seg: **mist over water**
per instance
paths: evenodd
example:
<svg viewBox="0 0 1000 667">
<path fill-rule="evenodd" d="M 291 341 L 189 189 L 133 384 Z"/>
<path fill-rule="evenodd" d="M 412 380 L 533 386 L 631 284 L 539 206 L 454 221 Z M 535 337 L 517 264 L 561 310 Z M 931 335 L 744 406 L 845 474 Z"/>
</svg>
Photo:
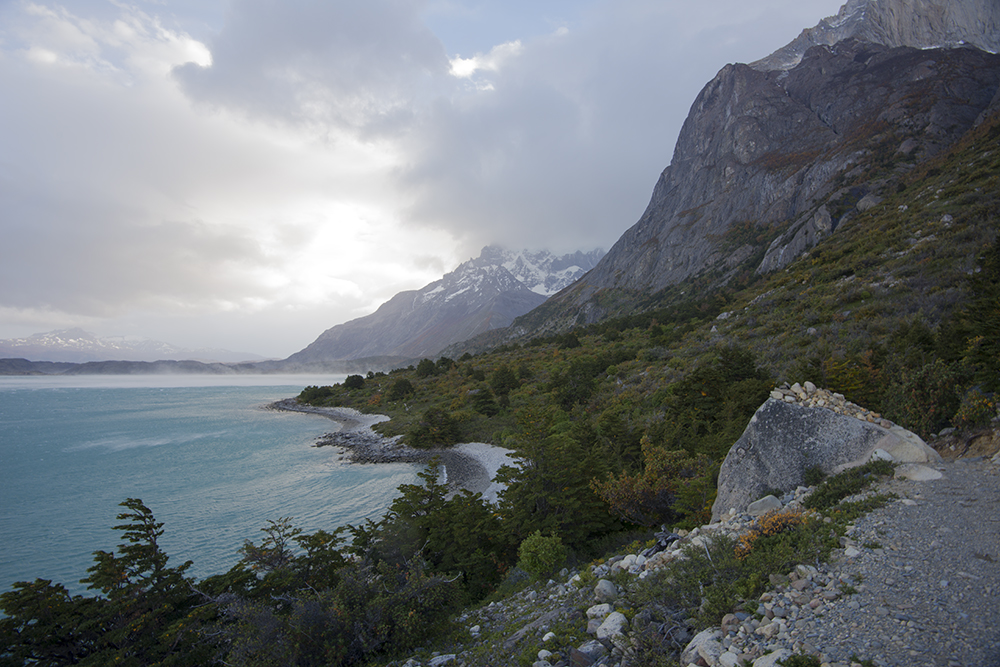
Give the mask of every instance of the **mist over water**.
<svg viewBox="0 0 1000 667">
<path fill-rule="evenodd" d="M 297 395 L 305 385 L 338 383 L 344 376 L 324 378 L 306 377 L 211 378 L 191 376 L 147 376 L 140 378 L 0 378 L 0 590 L 8 590 L 13 582 L 41 577 L 59 582 L 75 593 L 86 592 L 79 582 L 93 562 L 93 550 L 114 550 L 121 536 L 112 529 L 120 502 L 129 497 L 141 498 L 165 526 L 161 544 L 175 566 L 192 559 L 191 573 L 199 577 L 224 572 L 238 560 L 237 550 L 246 538 L 259 542 L 268 520 L 291 516 L 296 526 L 310 532 L 379 517 L 395 496 L 397 485 L 416 482 L 417 467 L 409 464 L 354 465 L 339 461 L 335 449 L 311 447 L 317 436 L 338 429 L 337 423 L 320 416 L 262 410 L 268 402 Z"/>
</svg>

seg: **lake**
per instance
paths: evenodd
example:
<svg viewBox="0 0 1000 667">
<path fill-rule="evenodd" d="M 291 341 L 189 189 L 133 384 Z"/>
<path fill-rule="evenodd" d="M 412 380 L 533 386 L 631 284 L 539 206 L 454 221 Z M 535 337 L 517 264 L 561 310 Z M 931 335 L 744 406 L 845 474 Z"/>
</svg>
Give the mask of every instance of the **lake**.
<svg viewBox="0 0 1000 667">
<path fill-rule="evenodd" d="M 194 560 L 190 573 L 198 577 L 224 572 L 239 560 L 238 549 L 247 538 L 259 543 L 267 521 L 292 516 L 295 525 L 309 532 L 380 517 L 396 495 L 399 484 L 417 482 L 418 467 L 410 464 L 357 465 L 341 462 L 335 449 L 311 447 L 317 437 L 340 427 L 322 416 L 264 410 L 266 403 L 297 395 L 305 386 L 342 382 L 342 376 L 182 376 L 0 377 L 0 590 L 8 590 L 14 581 L 41 578 L 58 581 L 75 593 L 86 592 L 80 583 L 95 550 L 113 551 L 121 536 L 111 529 L 123 499 L 140 497 L 165 526 L 161 544 L 174 565 Z"/>
</svg>

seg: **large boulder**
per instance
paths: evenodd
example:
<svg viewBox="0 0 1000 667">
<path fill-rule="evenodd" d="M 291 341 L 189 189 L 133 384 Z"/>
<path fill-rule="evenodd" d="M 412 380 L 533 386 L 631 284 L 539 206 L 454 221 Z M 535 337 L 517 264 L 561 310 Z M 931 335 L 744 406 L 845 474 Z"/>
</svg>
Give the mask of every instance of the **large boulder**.
<svg viewBox="0 0 1000 667">
<path fill-rule="evenodd" d="M 940 460 L 939 455 L 916 435 L 895 425 L 889 428 L 851 416 L 840 414 L 824 408 L 812 408 L 772 397 L 757 410 L 741 437 L 730 450 L 720 469 L 717 498 L 713 506 L 713 521 L 732 508 L 742 511 L 771 490 L 789 491 L 804 483 L 805 471 L 816 466 L 828 475 L 869 461 L 880 450 L 877 456 L 907 463 L 922 463 Z"/>
</svg>

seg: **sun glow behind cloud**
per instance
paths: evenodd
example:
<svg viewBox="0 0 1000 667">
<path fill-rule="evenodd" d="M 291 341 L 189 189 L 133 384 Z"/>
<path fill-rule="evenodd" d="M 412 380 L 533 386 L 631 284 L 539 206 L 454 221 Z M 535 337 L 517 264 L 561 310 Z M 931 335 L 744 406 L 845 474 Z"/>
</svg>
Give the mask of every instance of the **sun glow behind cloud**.
<svg viewBox="0 0 1000 667">
<path fill-rule="evenodd" d="M 394 293 L 430 283 L 490 242 L 565 251 L 609 246 L 639 217 L 658 172 L 668 163 L 675 135 L 697 90 L 726 62 L 761 57 L 838 7 L 830 0 L 806 8 L 792 0 L 753 3 L 713 0 L 696 6 L 650 0 L 554 2 L 543 13 L 535 3 L 456 2 L 249 0 L 228 1 L 209 27 L 182 14 L 199 3 L 35 2 L 0 4 L 0 202 L 0 338 L 81 325 L 103 335 L 139 334 L 183 345 L 239 348 L 273 356 L 288 356 L 334 324 L 371 312 Z M 432 33 L 433 14 L 451 10 L 449 26 Z M 485 30 L 478 42 L 467 26 Z"/>
</svg>

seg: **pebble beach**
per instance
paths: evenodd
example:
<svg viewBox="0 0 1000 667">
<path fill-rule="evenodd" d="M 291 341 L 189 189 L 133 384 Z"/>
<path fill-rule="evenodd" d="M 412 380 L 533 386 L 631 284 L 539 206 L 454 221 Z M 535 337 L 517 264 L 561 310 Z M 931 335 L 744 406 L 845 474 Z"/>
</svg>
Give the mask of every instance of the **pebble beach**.
<svg viewBox="0 0 1000 667">
<path fill-rule="evenodd" d="M 339 423 L 340 430 L 325 434 L 317 440 L 316 446 L 328 446 L 338 448 L 346 460 L 356 463 L 409 462 L 426 463 L 437 456 L 442 466 L 442 482 L 448 485 L 455 494 L 463 490 L 482 494 L 485 500 L 495 503 L 503 486 L 492 480 L 502 465 L 516 465 L 513 451 L 483 443 L 461 443 L 449 448 L 429 449 L 414 449 L 400 442 L 398 436 L 388 438 L 380 435 L 371 428 L 376 424 L 389 420 L 389 416 L 362 413 L 352 408 L 340 407 L 318 407 L 300 404 L 294 399 L 285 399 L 266 405 L 267 409 L 317 414 Z"/>
</svg>

